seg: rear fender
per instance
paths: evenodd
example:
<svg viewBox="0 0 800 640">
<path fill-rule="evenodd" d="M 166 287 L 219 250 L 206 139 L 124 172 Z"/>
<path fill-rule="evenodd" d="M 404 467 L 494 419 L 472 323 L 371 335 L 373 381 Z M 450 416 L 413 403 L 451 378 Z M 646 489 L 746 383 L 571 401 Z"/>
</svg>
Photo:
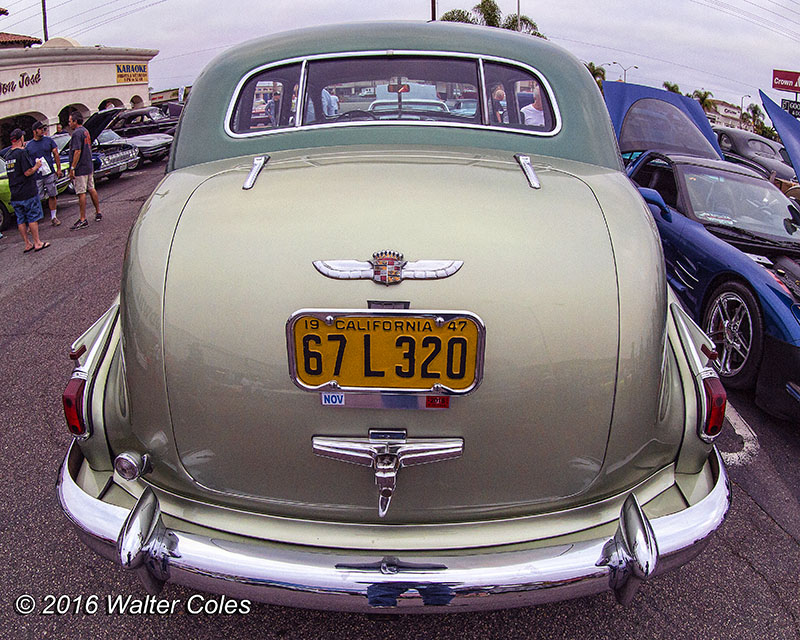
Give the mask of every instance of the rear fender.
<svg viewBox="0 0 800 640">
<path fill-rule="evenodd" d="M 114 353 L 119 351 L 120 334 L 119 319 L 119 295 L 110 308 L 82 335 L 72 344 L 70 357 L 76 362 L 71 377 L 79 377 L 86 380 L 83 398 L 83 412 L 87 426 L 87 435 L 77 440 L 86 459 L 94 470 L 110 470 L 112 463 L 106 437 L 104 403 L 106 388 Z"/>
</svg>

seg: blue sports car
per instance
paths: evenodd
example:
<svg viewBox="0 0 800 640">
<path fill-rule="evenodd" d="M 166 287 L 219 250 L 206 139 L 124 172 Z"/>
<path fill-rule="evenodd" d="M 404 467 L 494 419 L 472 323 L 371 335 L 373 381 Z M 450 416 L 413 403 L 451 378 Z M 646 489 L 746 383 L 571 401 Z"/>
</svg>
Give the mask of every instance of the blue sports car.
<svg viewBox="0 0 800 640">
<path fill-rule="evenodd" d="M 637 184 L 651 210 L 662 241 L 669 282 L 685 306 L 715 343 L 718 357 L 715 363 L 723 382 L 733 388 L 755 388 L 757 404 L 775 416 L 790 419 L 800 418 L 800 212 L 796 202 L 746 167 L 724 161 L 715 136 L 698 103 L 684 96 L 648 87 L 619 83 L 606 83 L 605 97 L 630 178 Z"/>
</svg>

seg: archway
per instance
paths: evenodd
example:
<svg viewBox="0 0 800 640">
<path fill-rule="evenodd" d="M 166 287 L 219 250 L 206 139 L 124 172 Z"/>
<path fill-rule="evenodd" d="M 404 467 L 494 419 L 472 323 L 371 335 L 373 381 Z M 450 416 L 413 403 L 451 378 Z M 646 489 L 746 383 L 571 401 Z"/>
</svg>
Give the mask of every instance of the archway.
<svg viewBox="0 0 800 640">
<path fill-rule="evenodd" d="M 32 138 L 32 124 L 38 120 L 47 122 L 47 118 L 40 112 L 31 112 L 24 114 L 19 114 L 5 118 L 0 121 L 0 148 L 4 148 L 10 144 L 10 134 L 14 129 L 19 128 L 24 131 L 26 141 Z"/>
<path fill-rule="evenodd" d="M 103 110 L 111 108 L 119 108 L 124 106 L 122 101 L 117 98 L 108 98 L 100 102 L 97 110 Z"/>
<path fill-rule="evenodd" d="M 131 108 L 135 109 L 137 108 L 141 108 L 145 106 L 144 100 L 138 95 L 134 95 L 131 99 Z"/>
<path fill-rule="evenodd" d="M 85 120 L 91 113 L 91 110 L 85 105 L 77 103 L 65 106 L 59 113 L 58 118 L 58 122 L 65 131 L 68 126 L 68 120 L 69 114 L 75 111 L 79 112 Z"/>
</svg>

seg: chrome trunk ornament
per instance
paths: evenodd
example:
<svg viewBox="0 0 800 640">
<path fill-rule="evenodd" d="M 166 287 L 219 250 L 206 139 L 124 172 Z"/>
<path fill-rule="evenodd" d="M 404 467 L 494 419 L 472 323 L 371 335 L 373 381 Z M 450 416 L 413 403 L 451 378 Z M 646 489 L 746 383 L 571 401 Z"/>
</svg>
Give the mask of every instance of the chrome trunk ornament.
<svg viewBox="0 0 800 640">
<path fill-rule="evenodd" d="M 371 430 L 368 438 L 357 438 L 316 436 L 312 438 L 313 451 L 317 455 L 357 465 L 373 467 L 375 474 L 375 482 L 378 487 L 378 516 L 383 518 L 386 514 L 395 491 L 397 474 L 400 468 L 459 458 L 463 451 L 463 438 L 421 438 L 407 439 L 405 430 Z"/>
<path fill-rule="evenodd" d="M 319 260 L 313 262 L 314 267 L 325 276 L 336 279 L 372 279 L 378 283 L 387 285 L 396 284 L 405 279 L 439 279 L 448 277 L 456 273 L 463 265 L 463 261 L 453 260 L 428 260 L 406 261 L 401 253 L 386 250 L 374 253 L 372 259 L 368 261 L 350 260 Z"/>
</svg>

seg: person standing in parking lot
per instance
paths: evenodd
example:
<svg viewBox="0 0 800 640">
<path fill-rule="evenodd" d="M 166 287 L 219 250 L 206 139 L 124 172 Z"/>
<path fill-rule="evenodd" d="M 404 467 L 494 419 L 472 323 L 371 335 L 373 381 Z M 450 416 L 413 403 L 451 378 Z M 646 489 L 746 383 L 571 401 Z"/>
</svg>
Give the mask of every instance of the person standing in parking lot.
<svg viewBox="0 0 800 640">
<path fill-rule="evenodd" d="M 35 175 L 43 164 L 41 158 L 33 161 L 24 146 L 24 136 L 22 130 L 18 128 L 11 131 L 11 150 L 5 155 L 9 186 L 11 197 L 11 203 L 17 219 L 18 229 L 25 245 L 23 253 L 27 253 L 31 251 L 39 251 L 50 246 L 50 242 L 41 242 L 39 235 L 38 222 L 42 219 L 43 215 L 41 204 L 37 191 Z M 29 231 L 34 243 L 30 243 L 28 236 Z"/>
<path fill-rule="evenodd" d="M 72 132 L 70 144 L 70 164 L 69 175 L 74 185 L 79 201 L 79 219 L 72 225 L 71 230 L 81 229 L 89 226 L 86 217 L 86 195 L 88 191 L 95 209 L 95 221 L 103 220 L 93 177 L 93 162 L 91 150 L 91 138 L 89 132 L 82 126 L 83 118 L 78 112 L 74 112 L 69 115 L 69 127 Z"/>
<path fill-rule="evenodd" d="M 33 160 L 42 158 L 42 165 L 36 176 L 36 182 L 40 200 L 48 200 L 52 226 L 57 226 L 61 224 L 57 216 L 57 195 L 56 178 L 61 178 L 62 174 L 57 146 L 53 139 L 46 135 L 47 125 L 38 120 L 32 127 L 33 139 L 27 143 L 26 148 Z"/>
</svg>

